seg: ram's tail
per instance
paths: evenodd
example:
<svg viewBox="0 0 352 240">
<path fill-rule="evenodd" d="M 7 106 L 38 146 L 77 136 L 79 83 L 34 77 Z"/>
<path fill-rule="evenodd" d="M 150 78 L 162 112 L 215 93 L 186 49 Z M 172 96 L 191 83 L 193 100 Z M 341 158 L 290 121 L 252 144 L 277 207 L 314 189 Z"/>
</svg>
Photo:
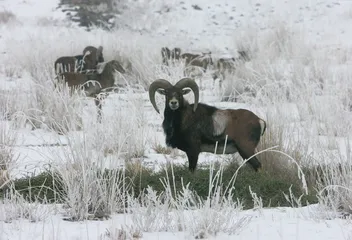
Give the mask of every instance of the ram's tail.
<svg viewBox="0 0 352 240">
<path fill-rule="evenodd" d="M 261 136 L 263 136 L 264 132 L 265 134 L 266 128 L 266 122 L 262 119 L 258 120 L 260 121 L 261 131 Z"/>
</svg>

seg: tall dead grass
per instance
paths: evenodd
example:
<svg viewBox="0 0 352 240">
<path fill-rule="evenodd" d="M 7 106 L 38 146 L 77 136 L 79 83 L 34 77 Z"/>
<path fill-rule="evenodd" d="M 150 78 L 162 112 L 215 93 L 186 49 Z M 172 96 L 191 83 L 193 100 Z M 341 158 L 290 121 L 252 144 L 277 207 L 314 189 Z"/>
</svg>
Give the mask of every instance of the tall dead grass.
<svg viewBox="0 0 352 240">
<path fill-rule="evenodd" d="M 1 122 L 0 127 L 0 189 L 7 187 L 10 184 L 11 180 L 11 174 L 13 170 L 17 166 L 18 162 L 18 157 L 15 153 L 13 148 L 16 143 L 17 139 L 17 134 L 14 129 L 12 129 L 10 124 L 7 122 Z"/>
<path fill-rule="evenodd" d="M 325 151 L 323 150 L 316 155 L 320 158 L 320 161 L 316 168 L 317 190 L 317 194 L 320 205 L 320 211 L 319 213 L 321 218 L 328 219 L 339 217 L 343 218 L 348 217 L 352 214 L 352 204 L 351 200 L 352 194 L 352 183 L 351 178 L 352 170 L 351 155 L 352 151 L 351 147 L 350 138 L 342 142 L 336 144 L 340 146 L 337 151 Z"/>
</svg>

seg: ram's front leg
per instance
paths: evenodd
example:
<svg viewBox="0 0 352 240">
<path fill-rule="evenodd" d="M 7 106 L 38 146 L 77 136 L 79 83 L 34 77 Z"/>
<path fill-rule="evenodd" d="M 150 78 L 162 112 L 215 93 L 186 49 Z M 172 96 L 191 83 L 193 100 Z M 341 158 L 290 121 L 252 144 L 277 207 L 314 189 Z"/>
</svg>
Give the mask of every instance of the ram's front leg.
<svg viewBox="0 0 352 240">
<path fill-rule="evenodd" d="M 187 155 L 189 164 L 189 170 L 193 173 L 196 169 L 198 161 L 199 155 L 201 151 L 200 149 L 201 143 L 200 139 L 198 138 L 196 134 L 190 134 L 189 138 L 188 138 L 186 151 L 185 151 Z"/>
<path fill-rule="evenodd" d="M 189 166 L 189 170 L 193 173 L 196 169 L 198 161 L 200 151 L 199 151 L 196 149 L 191 149 L 186 152 L 188 158 Z"/>
</svg>

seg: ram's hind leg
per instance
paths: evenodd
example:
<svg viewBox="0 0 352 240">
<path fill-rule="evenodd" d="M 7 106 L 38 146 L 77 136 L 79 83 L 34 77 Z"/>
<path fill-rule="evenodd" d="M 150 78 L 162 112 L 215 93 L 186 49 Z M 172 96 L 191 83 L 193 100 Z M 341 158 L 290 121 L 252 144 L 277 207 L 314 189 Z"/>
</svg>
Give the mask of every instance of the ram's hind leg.
<svg viewBox="0 0 352 240">
<path fill-rule="evenodd" d="M 253 156 L 255 153 L 255 144 L 251 144 L 245 143 L 247 144 L 243 144 L 240 142 L 238 143 L 236 143 L 236 147 L 243 160 L 248 160 L 247 163 L 256 171 L 257 171 L 261 168 L 261 164 L 257 158 L 255 157 L 257 156 Z"/>
<path fill-rule="evenodd" d="M 242 114 L 242 120 L 247 120 L 245 124 L 239 125 L 232 124 L 228 125 L 227 133 L 229 138 L 233 141 L 238 152 L 244 160 L 248 160 L 247 162 L 256 172 L 261 168 L 261 164 L 257 158 L 258 157 L 252 156 L 255 154 L 256 148 L 259 143 L 261 136 L 262 132 L 262 128 L 259 120 L 251 120 L 255 115 L 248 111 L 242 110 L 239 114 Z M 237 117 L 234 114 L 233 117 Z"/>
<path fill-rule="evenodd" d="M 252 156 L 255 154 L 255 150 L 259 142 L 260 136 L 260 127 L 259 125 L 259 129 L 252 129 L 255 130 L 251 133 L 253 134 L 247 132 L 245 135 L 245 133 L 239 134 L 237 131 L 236 136 L 248 136 L 248 138 L 236 138 L 229 136 L 229 139 L 233 140 L 236 148 L 238 152 L 243 159 L 244 160 L 246 160 L 249 165 L 256 171 L 257 171 L 261 168 L 261 164 L 257 158 L 258 157 Z"/>
</svg>

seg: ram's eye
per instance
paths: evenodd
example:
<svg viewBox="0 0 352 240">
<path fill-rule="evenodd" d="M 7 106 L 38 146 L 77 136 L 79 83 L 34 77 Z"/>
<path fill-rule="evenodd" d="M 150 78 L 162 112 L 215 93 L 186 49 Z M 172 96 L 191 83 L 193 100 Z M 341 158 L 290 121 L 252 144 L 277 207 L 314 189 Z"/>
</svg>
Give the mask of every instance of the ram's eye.
<svg viewBox="0 0 352 240">
<path fill-rule="evenodd" d="M 183 89 L 182 91 L 182 95 L 185 95 L 191 92 L 191 90 L 189 89 Z"/>
<path fill-rule="evenodd" d="M 157 91 L 159 94 L 166 95 L 166 90 L 162 89 L 157 89 Z"/>
</svg>

